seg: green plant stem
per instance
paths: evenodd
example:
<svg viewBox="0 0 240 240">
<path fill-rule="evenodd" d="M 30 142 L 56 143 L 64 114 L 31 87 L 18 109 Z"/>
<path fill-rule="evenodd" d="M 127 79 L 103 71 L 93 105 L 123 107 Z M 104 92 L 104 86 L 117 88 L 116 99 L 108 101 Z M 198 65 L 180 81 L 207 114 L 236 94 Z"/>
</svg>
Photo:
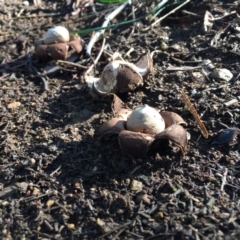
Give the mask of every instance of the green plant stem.
<svg viewBox="0 0 240 240">
<path fill-rule="evenodd" d="M 155 14 L 151 20 L 155 18 L 160 12 L 166 8 L 164 5 L 170 0 L 164 0 L 160 3 L 149 12 L 144 15 L 140 17 L 135 19 L 129 20 L 115 24 L 110 25 L 105 27 L 98 27 L 81 30 L 71 31 L 71 34 L 88 34 L 95 31 L 101 31 L 99 30 L 109 29 L 135 22 L 140 20 L 153 13 L 155 13 Z M 118 2 L 118 3 L 122 2 L 126 2 L 126 0 L 98 0 L 98 2 L 105 3 L 114 3 Z M 167 6 L 174 5 L 176 5 L 176 3 L 172 3 L 174 4 L 168 4 Z M 180 4 L 182 2 L 181 0 Z M 179 4 L 178 2 L 177 4 Z"/>
</svg>

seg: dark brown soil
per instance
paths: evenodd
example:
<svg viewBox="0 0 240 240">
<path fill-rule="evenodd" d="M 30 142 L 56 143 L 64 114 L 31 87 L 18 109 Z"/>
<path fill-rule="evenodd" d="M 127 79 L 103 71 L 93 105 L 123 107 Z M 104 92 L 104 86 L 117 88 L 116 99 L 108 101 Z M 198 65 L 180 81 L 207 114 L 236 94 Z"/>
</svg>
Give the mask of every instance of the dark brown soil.
<svg viewBox="0 0 240 240">
<path fill-rule="evenodd" d="M 220 130 L 231 128 L 239 128 L 240 115 L 239 44 L 239 8 L 234 1 L 201 1 L 193 0 L 153 27 L 146 30 L 152 23 L 149 16 L 134 23 L 107 30 L 104 35 L 110 53 L 119 51 L 126 61 L 135 62 L 145 53 L 154 51 L 154 73 L 145 81 L 144 86 L 132 92 L 117 95 L 131 108 L 144 104 L 163 110 L 172 111 L 181 115 L 188 125 L 186 129 L 190 137 L 186 154 L 182 155 L 175 151 L 176 147 L 164 147 L 157 152 L 152 148 L 146 156 L 139 159 L 133 159 L 120 150 L 116 136 L 100 141 L 98 131 L 101 124 L 112 117 L 111 101 L 108 97 L 93 98 L 83 80 L 84 69 L 80 67 L 76 69 L 70 68 L 66 63 L 61 70 L 42 78 L 43 68 L 51 69 L 53 62 L 40 62 L 34 55 L 35 41 L 43 37 L 47 30 L 54 25 L 64 25 L 71 31 L 101 26 L 107 13 L 112 11 L 117 5 L 96 6 L 97 17 L 90 6 L 85 8 L 75 16 L 66 17 L 73 11 L 71 1 L 40 1 L 29 1 L 29 7 L 24 6 L 20 0 L 11 0 L 0 3 L 0 174 L 0 238 L 5 240 L 42 239 L 219 239 L 240 239 L 240 191 L 239 187 L 240 171 L 239 157 L 240 144 L 238 134 L 229 142 L 225 135 L 216 138 Z M 128 5 L 110 24 L 132 19 L 132 7 L 137 17 L 143 16 L 160 1 L 134 1 L 133 6 Z M 181 90 L 187 94 L 209 132 L 209 138 L 204 138 L 196 122 L 181 98 Z M 208 58 L 217 69 L 227 69 L 234 75 L 230 81 L 218 80 L 207 73 L 209 69 L 201 67 L 202 62 Z M 96 66 L 95 74 L 99 76 L 103 68 L 109 61 L 109 56 L 104 52 Z M 204 31 L 204 16 L 207 10 L 215 17 L 211 30 Z M 77 60 L 79 64 L 88 68 L 92 63 L 91 58 L 83 51 Z M 92 58 L 96 59 L 102 44 L 102 37 L 92 49 Z M 158 17 L 163 16 L 181 4 L 176 0 L 177 5 L 168 6 Z M 87 45 L 92 34 L 85 34 L 81 36 Z M 236 103 L 229 106 L 225 103 L 236 98 Z M 43 80 L 48 82 L 48 92 Z M 125 55 L 132 48 L 132 53 Z M 197 67 L 192 69 L 183 67 Z"/>
</svg>

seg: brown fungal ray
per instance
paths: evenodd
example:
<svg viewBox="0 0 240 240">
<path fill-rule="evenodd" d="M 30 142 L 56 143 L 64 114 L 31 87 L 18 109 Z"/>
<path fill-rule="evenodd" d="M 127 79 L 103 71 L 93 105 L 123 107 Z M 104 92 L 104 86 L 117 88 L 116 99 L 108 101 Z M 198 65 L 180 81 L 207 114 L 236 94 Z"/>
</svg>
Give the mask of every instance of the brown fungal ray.
<svg viewBox="0 0 240 240">
<path fill-rule="evenodd" d="M 183 154 L 186 152 L 187 148 L 187 144 L 188 142 L 187 137 L 187 133 L 185 129 L 180 125 L 177 124 L 173 124 L 173 125 L 167 128 L 162 132 L 154 136 L 156 140 L 162 139 L 166 139 L 177 145 L 179 147 Z"/>
<path fill-rule="evenodd" d="M 50 55 L 53 60 L 66 60 L 68 51 L 68 45 L 65 43 L 57 43 L 55 44 L 49 45 L 47 49 L 46 50 L 47 54 Z"/>
<path fill-rule="evenodd" d="M 106 94 L 110 94 L 108 92 L 104 92 L 98 89 L 99 88 L 99 84 L 100 80 L 99 78 L 96 78 L 97 79 L 93 81 L 92 85 L 92 89 L 93 93 L 94 93 L 100 96 L 106 96 Z M 90 78 L 92 78 L 92 77 L 91 75 Z M 96 77 L 93 77 L 94 78 Z"/>
<path fill-rule="evenodd" d="M 229 142 L 232 141 L 237 134 L 239 129 L 237 128 L 232 128 L 230 129 L 225 129 L 220 131 L 215 138 L 212 143 L 212 145 L 217 144 L 224 144 Z"/>
<path fill-rule="evenodd" d="M 77 35 L 70 35 L 70 39 L 68 43 L 66 44 L 71 47 L 78 53 L 80 53 L 81 52 L 83 47 L 82 46 L 82 42 L 81 38 Z"/>
<path fill-rule="evenodd" d="M 117 89 L 113 87 L 116 85 L 116 74 L 118 74 L 118 71 L 119 61 L 112 61 L 106 65 L 101 74 L 101 76 L 99 80 L 95 82 L 94 83 L 93 87 L 94 85 L 95 91 L 99 94 L 103 95 L 110 94 L 111 92 L 115 92 Z"/>
<path fill-rule="evenodd" d="M 121 109 L 118 113 L 117 111 L 116 117 L 121 118 L 123 120 L 127 121 L 128 116 L 131 114 L 132 110 L 126 109 Z"/>
<path fill-rule="evenodd" d="M 148 151 L 151 145 L 154 140 L 154 136 L 153 135 L 135 132 L 133 132 L 126 130 L 122 130 L 124 131 L 121 131 L 118 137 L 119 144 L 122 151 L 126 153 L 132 157 L 136 158 L 143 157 Z"/>
<path fill-rule="evenodd" d="M 55 43 L 57 44 L 47 45 L 41 45 L 37 46 L 35 51 L 37 56 L 40 60 L 45 60 L 50 58 L 54 60 L 65 60 L 67 57 L 68 49 L 68 45 L 65 43 Z"/>
<path fill-rule="evenodd" d="M 152 72 L 153 72 L 153 61 L 150 53 L 149 53 L 144 56 L 140 58 L 140 59 L 135 65 L 139 68 L 143 70 L 140 74 L 144 79 Z"/>
<path fill-rule="evenodd" d="M 122 109 L 130 110 L 130 108 L 128 108 L 127 104 L 122 101 L 116 94 L 112 93 L 111 93 L 108 95 L 113 97 L 113 98 L 111 106 L 112 110 L 114 114 L 115 115 L 119 113 L 121 110 L 122 112 Z"/>
<path fill-rule="evenodd" d="M 119 92 L 125 92 L 133 90 L 140 85 L 144 84 L 143 83 L 143 80 L 140 74 L 139 74 L 133 69 L 129 66 L 125 64 L 120 64 L 119 66 L 119 70 L 116 78 L 117 82 L 116 86 L 116 90 Z"/>
<path fill-rule="evenodd" d="M 35 51 L 36 56 L 42 61 L 50 59 L 48 58 L 50 57 L 46 54 L 46 50 L 48 46 L 48 45 L 37 45 Z"/>
<path fill-rule="evenodd" d="M 35 45 L 36 47 L 35 52 L 38 58 L 43 61 L 46 60 L 52 59 L 55 60 L 66 60 L 66 59 L 68 55 L 68 51 L 69 47 L 73 48 L 75 51 L 75 52 L 79 53 L 81 52 L 83 47 L 82 46 L 83 41 L 82 40 L 78 35 L 70 35 L 70 41 L 66 43 L 45 44 L 44 45 L 43 39 L 36 41 Z"/>
<path fill-rule="evenodd" d="M 160 113 L 165 122 L 165 124 L 166 128 L 167 128 L 172 125 L 174 124 L 178 124 L 186 126 L 187 124 L 182 118 L 181 116 L 173 112 L 165 111 L 164 111 L 160 112 Z"/>
<path fill-rule="evenodd" d="M 119 134 L 121 131 L 125 130 L 125 121 L 119 118 L 113 118 L 102 124 L 99 130 L 100 139 L 107 135 Z"/>
</svg>

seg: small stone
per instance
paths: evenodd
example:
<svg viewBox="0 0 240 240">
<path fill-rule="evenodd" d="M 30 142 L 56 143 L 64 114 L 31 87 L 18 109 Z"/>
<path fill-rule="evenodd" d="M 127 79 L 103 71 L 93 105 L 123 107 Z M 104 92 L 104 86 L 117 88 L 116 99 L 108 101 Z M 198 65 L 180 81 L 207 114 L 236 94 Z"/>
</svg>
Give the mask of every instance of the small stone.
<svg viewBox="0 0 240 240">
<path fill-rule="evenodd" d="M 30 161 L 31 166 L 35 165 L 36 161 L 34 158 L 31 158 Z"/>
<path fill-rule="evenodd" d="M 130 190 L 135 191 L 143 190 L 142 189 L 142 184 L 143 186 L 142 182 L 135 180 L 133 180 L 130 187 Z"/>
<path fill-rule="evenodd" d="M 162 42 L 161 45 L 161 50 L 165 51 L 166 50 L 168 49 L 168 45 L 164 42 Z"/>
<path fill-rule="evenodd" d="M 29 5 L 29 1 L 23 1 L 22 4 L 28 7 Z"/>
<path fill-rule="evenodd" d="M 40 195 L 39 194 L 40 190 L 38 189 L 40 188 L 34 187 L 32 194 L 34 196 Z"/>
<path fill-rule="evenodd" d="M 53 199 L 49 199 L 46 204 L 47 207 L 51 207 L 55 202 Z"/>
<path fill-rule="evenodd" d="M 16 183 L 16 185 L 22 193 L 26 193 L 27 191 L 27 187 L 28 189 L 29 184 L 25 182 L 20 182 L 22 183 Z"/>
<path fill-rule="evenodd" d="M 211 72 L 211 77 L 215 79 L 226 81 L 230 81 L 232 79 L 233 75 L 228 69 L 214 69 L 212 73 Z"/>
<path fill-rule="evenodd" d="M 157 212 L 154 216 L 153 218 L 156 220 L 163 219 L 164 217 L 164 216 L 163 212 Z"/>
<path fill-rule="evenodd" d="M 3 203 L 2 201 L 2 206 L 8 206 L 10 203 L 8 201 L 4 201 Z"/>
<path fill-rule="evenodd" d="M 68 223 L 67 225 L 68 229 L 75 229 L 75 224 L 71 223 Z"/>
<path fill-rule="evenodd" d="M 234 31 L 235 30 L 236 33 L 237 31 L 239 34 L 240 31 L 240 27 L 235 27 Z"/>
<path fill-rule="evenodd" d="M 9 103 L 7 107 L 10 109 L 13 109 L 18 107 L 22 105 L 21 104 L 20 102 L 11 102 L 13 103 Z"/>
</svg>

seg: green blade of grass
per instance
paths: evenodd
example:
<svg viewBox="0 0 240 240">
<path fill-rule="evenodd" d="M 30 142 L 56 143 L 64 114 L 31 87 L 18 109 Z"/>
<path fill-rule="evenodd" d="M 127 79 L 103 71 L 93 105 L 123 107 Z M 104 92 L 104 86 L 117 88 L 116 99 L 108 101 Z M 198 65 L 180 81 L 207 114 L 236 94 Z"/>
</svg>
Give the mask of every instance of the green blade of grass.
<svg viewBox="0 0 240 240">
<path fill-rule="evenodd" d="M 143 16 L 138 18 L 126 21 L 125 21 L 115 24 L 104 27 L 98 27 L 92 28 L 81 30 L 71 31 L 72 34 L 86 34 L 90 33 L 94 31 L 100 31 L 104 29 L 108 29 L 120 26 L 131 23 L 135 22 L 147 16 L 149 14 L 147 14 Z"/>
<path fill-rule="evenodd" d="M 126 24 L 133 23 L 140 20 L 153 13 L 155 13 L 155 14 L 152 19 L 156 17 L 161 11 L 165 9 L 165 6 L 168 1 L 169 0 L 164 0 L 154 8 L 151 11 L 140 17 L 135 19 L 125 21 L 115 24 L 104 27 L 98 27 L 81 30 L 71 31 L 71 34 L 88 34 L 95 31 L 100 31 L 105 29 L 109 29 L 124 25 Z M 126 0 L 98 0 L 98 2 L 105 3 L 120 3 L 128 1 Z"/>
</svg>

